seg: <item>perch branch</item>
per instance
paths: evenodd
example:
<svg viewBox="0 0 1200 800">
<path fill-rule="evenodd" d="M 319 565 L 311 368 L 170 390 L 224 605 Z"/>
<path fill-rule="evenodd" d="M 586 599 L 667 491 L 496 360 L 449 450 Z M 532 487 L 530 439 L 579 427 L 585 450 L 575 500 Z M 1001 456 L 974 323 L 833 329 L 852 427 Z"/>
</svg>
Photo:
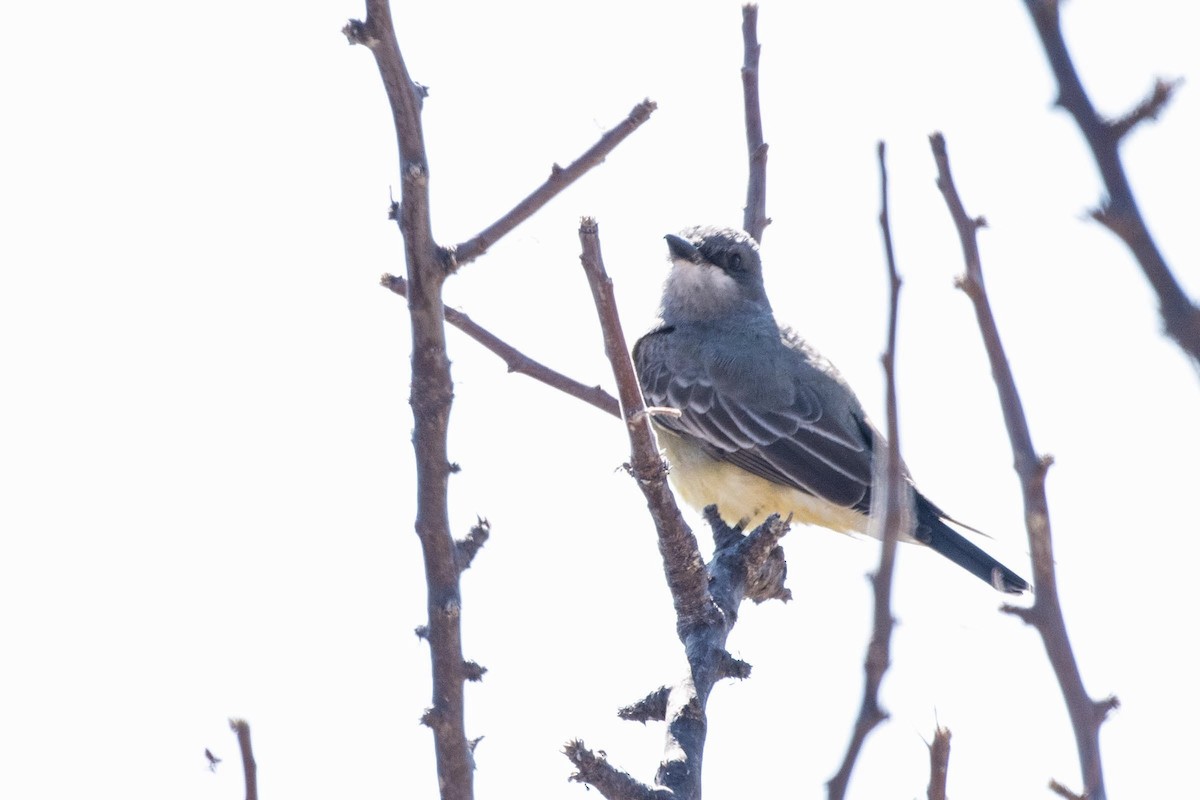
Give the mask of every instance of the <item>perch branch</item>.
<svg viewBox="0 0 1200 800">
<path fill-rule="evenodd" d="M 410 404 L 414 414 L 413 443 L 415 452 L 417 505 L 415 527 L 422 548 L 427 588 L 428 629 L 432 677 L 432 705 L 421 718 L 434 734 L 436 767 L 442 800 L 470 800 L 473 796 L 473 760 L 464 722 L 464 682 L 470 673 L 462 653 L 460 567 L 448 516 L 448 481 L 451 467 L 447 454 L 447 431 L 453 395 L 441 296 L 446 273 L 443 254 L 435 243 L 431 230 L 428 185 L 429 172 L 420 118 L 420 95 L 403 60 L 386 0 L 367 0 L 367 20 L 349 22 L 343 31 L 351 42 L 367 46 L 375 57 L 393 115 L 400 156 L 401 200 L 395 215 L 403 236 L 408 277 L 408 300 L 413 346 Z"/>
<path fill-rule="evenodd" d="M 545 182 L 494 223 L 471 239 L 450 249 L 449 267 L 452 271 L 478 258 L 500 238 L 534 213 L 588 171 L 604 161 L 605 157 L 647 120 L 656 108 L 654 101 L 646 99 L 634 107 L 623 121 L 602 135 L 596 143 L 566 168 L 553 164 L 550 175 Z"/>
<path fill-rule="evenodd" d="M 1058 0 L 1024 0 L 1060 89 L 1056 104 L 1069 111 L 1087 141 L 1109 195 L 1093 213 L 1094 218 L 1123 240 L 1133 254 L 1157 296 L 1165 330 L 1192 359 L 1194 365 L 1200 366 L 1200 309 L 1189 298 L 1174 276 L 1147 227 L 1133 193 L 1119 155 L 1120 142 L 1139 122 L 1155 118 L 1168 101 L 1179 82 L 1157 81 L 1149 96 L 1132 111 L 1114 121 L 1102 119 L 1095 109 L 1081 82 L 1063 37 Z"/>
<path fill-rule="evenodd" d="M 771 221 L 766 215 L 766 167 L 768 146 L 764 141 L 759 94 L 759 63 L 761 47 L 757 39 L 757 4 L 746 4 L 742 8 L 743 17 L 744 63 L 741 71 L 742 75 L 749 165 L 746 205 L 744 211 L 743 229 L 757 241 L 761 243 L 764 230 Z"/>
<path fill-rule="evenodd" d="M 1057 590 L 1048 504 L 1045 491 L 1045 476 L 1053 460 L 1036 454 L 1018 391 L 986 293 L 976 234 L 984 220 L 968 216 L 953 182 L 944 137 L 938 132 L 929 137 L 938 171 L 937 184 L 944 197 L 961 242 L 966 271 L 957 284 L 972 301 L 998 393 L 1013 452 L 1015 470 L 1020 478 L 1035 586 L 1034 604 L 1029 608 L 1004 607 L 1036 628 L 1042 639 L 1065 700 L 1074 731 L 1086 795 L 1091 800 L 1106 800 L 1098 731 L 1109 710 L 1117 705 L 1114 697 L 1098 703 L 1087 695 L 1069 639 Z"/>
<path fill-rule="evenodd" d="M 888 189 L 884 142 L 880 142 L 877 151 L 880 171 L 881 209 L 879 216 L 890 286 L 889 315 L 886 348 L 881 360 L 886 380 L 887 441 L 882 449 L 881 463 L 877 463 L 874 484 L 883 490 L 873 498 L 872 531 L 882 542 L 880 564 L 871 579 L 874 593 L 873 628 L 864 664 L 865 677 L 863 695 L 851 740 L 839 771 L 827 783 L 828 797 L 832 800 L 844 798 L 858 756 L 869 733 L 889 716 L 879 705 L 878 692 L 890 663 L 890 639 L 894 623 L 890 608 L 891 589 L 897 542 L 902 532 L 908 532 L 912 523 L 909 496 L 899 452 L 898 416 L 895 383 L 895 359 L 898 305 L 901 282 L 895 263 L 888 210 Z"/>
<path fill-rule="evenodd" d="M 443 314 L 447 321 L 492 352 L 504 361 L 509 371 L 523 374 L 590 404 L 613 416 L 620 417 L 619 402 L 598 386 L 588 386 L 550 368 L 527 356 L 476 323 L 466 314 L 444 305 Z M 407 283 L 403 277 L 386 274 L 381 277 L 381 284 L 400 296 L 407 297 Z"/>
<path fill-rule="evenodd" d="M 660 702 L 667 724 L 666 757 L 655 780 L 679 800 L 700 798 L 703 755 L 707 731 L 706 704 L 715 683 L 724 677 L 746 677 L 749 666 L 731 657 L 724 647 L 729 632 L 736 622 L 738 606 L 747 595 L 755 600 L 788 597 L 782 585 L 785 568 L 777 543 L 788 525 L 774 516 L 748 536 L 725 526 L 712 506 L 704 511 L 718 545 L 712 562 L 705 568 L 695 537 L 683 521 L 666 481 L 666 470 L 659 455 L 617 311 L 611 281 L 604 268 L 596 222 L 585 217 L 580 226 L 581 259 L 595 302 L 607 354 L 612 365 L 631 446 L 631 470 L 644 494 L 658 533 L 658 542 L 677 617 L 677 631 L 688 659 L 689 673 L 685 680 L 669 690 L 665 698 L 656 692 L 653 708 L 642 711 L 644 717 L 658 715 Z M 646 793 L 659 790 L 644 786 Z"/>
</svg>

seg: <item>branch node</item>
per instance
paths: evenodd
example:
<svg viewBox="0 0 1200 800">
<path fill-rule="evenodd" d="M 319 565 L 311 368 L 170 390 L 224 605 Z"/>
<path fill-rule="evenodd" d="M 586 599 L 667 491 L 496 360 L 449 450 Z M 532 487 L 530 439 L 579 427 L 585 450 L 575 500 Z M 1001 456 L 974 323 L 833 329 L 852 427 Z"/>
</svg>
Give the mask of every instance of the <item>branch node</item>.
<svg viewBox="0 0 1200 800">
<path fill-rule="evenodd" d="M 465 660 L 463 664 L 465 680 L 473 682 L 481 682 L 484 675 L 488 672 L 487 668 L 471 660 Z"/>
<path fill-rule="evenodd" d="M 1039 456 L 1034 474 L 1040 479 L 1044 479 L 1048 472 L 1055 462 L 1055 457 L 1051 454 L 1047 453 Z"/>
<path fill-rule="evenodd" d="M 475 557 L 482 548 L 490 536 L 490 523 L 480 516 L 465 538 L 455 542 L 455 549 L 456 563 L 460 573 L 469 568 Z"/>
<path fill-rule="evenodd" d="M 1097 726 L 1103 722 L 1111 712 L 1117 710 L 1120 706 L 1120 701 L 1114 694 L 1109 696 L 1095 703 L 1096 722 Z"/>
<path fill-rule="evenodd" d="M 671 691 L 669 687 L 663 686 L 635 703 L 618 710 L 618 717 L 628 721 L 636 721 L 644 723 L 648 721 L 662 721 L 666 719 L 666 715 L 669 696 Z"/>
<path fill-rule="evenodd" d="M 435 708 L 430 707 L 423 712 L 419 720 L 420 724 L 425 726 L 436 731 L 440 723 L 440 716 Z"/>
<path fill-rule="evenodd" d="M 568 779 L 594 787 L 606 798 L 621 798 L 621 800 L 668 800 L 674 797 L 673 793 L 662 790 L 656 790 L 611 765 L 603 751 L 596 753 L 587 748 L 581 740 L 572 740 L 565 745 L 563 752 L 576 767 L 576 771 Z"/>
<path fill-rule="evenodd" d="M 1115 120 L 1104 123 L 1114 141 L 1119 141 L 1129 134 L 1132 129 L 1142 122 L 1156 119 L 1172 98 L 1174 92 L 1184 83 L 1182 78 L 1170 80 L 1159 77 L 1146 97 L 1131 110 Z"/>
<path fill-rule="evenodd" d="M 455 273 L 459 266 L 457 259 L 457 246 L 452 245 L 450 246 L 438 246 L 437 253 L 439 259 L 443 265 L 445 274 L 450 275 Z"/>
<path fill-rule="evenodd" d="M 718 679 L 729 678 L 743 680 L 750 678 L 752 670 L 752 665 L 734 657 L 726 651 L 722 651 L 718 654 L 717 673 Z"/>
<path fill-rule="evenodd" d="M 428 641 L 430 632 L 428 625 L 419 625 L 413 630 L 418 639 Z"/>
<path fill-rule="evenodd" d="M 1050 790 L 1067 800 L 1088 800 L 1086 795 L 1077 794 L 1066 787 L 1062 784 L 1055 780 L 1051 779 L 1048 786 Z"/>
<path fill-rule="evenodd" d="M 1040 616 L 1037 605 L 1026 607 L 1006 603 L 1001 605 L 1000 612 L 1011 615 L 1016 617 L 1026 624 L 1031 626 L 1038 627 Z"/>
<path fill-rule="evenodd" d="M 368 33 L 367 26 L 363 21 L 355 19 L 350 19 L 342 29 L 342 33 L 346 36 L 349 45 L 363 45 L 372 49 L 379 44 L 379 40 Z"/>
<path fill-rule="evenodd" d="M 461 605 L 458 598 L 453 598 L 445 601 L 438 609 L 441 616 L 448 622 L 454 622 L 461 616 Z"/>
</svg>

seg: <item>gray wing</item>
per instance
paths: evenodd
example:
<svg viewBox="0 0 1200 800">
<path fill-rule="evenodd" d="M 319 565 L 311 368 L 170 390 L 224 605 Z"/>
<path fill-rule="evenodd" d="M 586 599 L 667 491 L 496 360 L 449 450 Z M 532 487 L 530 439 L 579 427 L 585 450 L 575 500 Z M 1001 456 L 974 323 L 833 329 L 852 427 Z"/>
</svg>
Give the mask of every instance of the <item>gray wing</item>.
<svg viewBox="0 0 1200 800">
<path fill-rule="evenodd" d="M 667 325 L 644 336 L 634 348 L 634 359 L 647 403 L 679 409 L 680 417 L 657 416 L 655 423 L 698 442 L 712 457 L 727 461 L 769 481 L 789 486 L 845 507 L 869 511 L 873 433 L 858 401 L 834 369 L 790 331 L 780 331 L 767 347 L 746 348 L 747 341 L 738 340 L 736 349 L 697 345 L 699 332 Z M 756 357 L 747 360 L 745 349 L 753 349 Z"/>
</svg>

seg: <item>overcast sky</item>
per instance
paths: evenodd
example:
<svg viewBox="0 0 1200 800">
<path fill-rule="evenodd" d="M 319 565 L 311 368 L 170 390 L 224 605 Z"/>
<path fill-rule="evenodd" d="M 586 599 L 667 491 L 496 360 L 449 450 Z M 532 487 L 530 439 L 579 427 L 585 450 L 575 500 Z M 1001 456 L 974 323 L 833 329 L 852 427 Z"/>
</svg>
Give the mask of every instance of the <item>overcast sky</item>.
<svg viewBox="0 0 1200 800">
<path fill-rule="evenodd" d="M 430 701 L 428 649 L 411 632 L 425 621 L 423 571 L 415 535 L 408 395 L 409 332 L 403 301 L 377 286 L 380 273 L 403 271 L 401 237 L 384 215 L 398 186 L 395 136 L 374 59 L 339 33 L 360 3 L 11 3 L 3 28 L 0 278 L 0 796 L 236 799 L 242 788 L 229 716 L 251 722 L 264 797 L 435 797 L 432 736 L 416 722 Z M 894 243 L 903 283 L 898 365 L 904 459 L 931 500 L 992 537 L 979 544 L 1029 576 L 1018 482 L 970 305 L 952 281 L 962 268 L 958 241 L 935 185 L 927 134 L 943 130 L 964 203 L 991 223 L 979 238 L 990 292 L 1039 450 L 1056 456 L 1048 487 L 1064 610 L 1089 692 L 1123 701 L 1101 734 L 1111 796 L 1169 796 L 1194 783 L 1197 519 L 1197 373 L 1162 334 L 1155 301 L 1123 244 L 1087 217 L 1102 189 L 1071 119 L 1051 106 L 1055 88 L 1022 3 L 763 3 L 760 12 L 764 122 L 770 153 L 764 271 L 775 309 L 836 363 L 879 420 L 887 284 L 879 234 L 876 141 L 888 141 Z M 436 237 L 445 245 L 470 238 L 649 96 L 659 109 L 608 161 L 446 284 L 446 300 L 530 355 L 589 384 L 612 385 L 578 257 L 578 217 L 596 216 L 630 340 L 651 324 L 667 264 L 663 235 L 697 223 L 739 225 L 746 183 L 737 2 L 395 3 L 399 39 L 413 77 L 431 88 L 424 114 Z M 516 374 L 462 335 L 449 336 L 454 373 L 452 524 L 463 535 L 479 515 L 492 521 L 492 539 L 463 581 L 465 654 L 490 670 L 467 694 L 479 797 L 586 797 L 560 747 L 576 736 L 647 781 L 662 757 L 662 727 L 618 722 L 616 709 L 681 676 L 683 665 L 652 529 L 637 489 L 621 469 L 628 443 L 616 420 Z M 868 740 L 850 797 L 923 797 L 935 720 L 952 728 L 951 797 L 1047 797 L 1050 777 L 1079 789 L 1075 742 L 1036 633 L 996 610 L 1005 598 L 929 551 L 903 546 L 896 566 L 894 664 L 882 692 L 892 719 Z M 744 608 L 729 646 L 755 673 L 713 692 L 705 769 L 707 797 L 821 797 L 842 756 L 859 699 L 876 543 L 800 527 L 785 538 L 793 603 Z M 1143 97 L 1157 75 L 1189 79 L 1158 123 L 1138 128 L 1122 150 L 1134 188 L 1165 256 L 1194 298 L 1200 295 L 1197 207 L 1200 63 L 1192 17 L 1173 2 L 1066 4 L 1067 38 L 1098 108 L 1118 115 Z M 204 748 L 226 760 L 211 774 Z"/>
</svg>

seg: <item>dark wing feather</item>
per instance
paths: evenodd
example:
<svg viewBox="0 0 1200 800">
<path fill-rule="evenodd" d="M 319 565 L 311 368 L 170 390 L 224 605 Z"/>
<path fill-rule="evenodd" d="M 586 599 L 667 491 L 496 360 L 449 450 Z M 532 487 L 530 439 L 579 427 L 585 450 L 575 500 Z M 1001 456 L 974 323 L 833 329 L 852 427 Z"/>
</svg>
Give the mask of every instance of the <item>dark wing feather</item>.
<svg viewBox="0 0 1200 800">
<path fill-rule="evenodd" d="M 764 357 L 749 364 L 742 353 L 721 348 L 722 337 L 667 326 L 644 336 L 634 349 L 634 358 L 647 403 L 679 409 L 680 417 L 656 416 L 655 423 L 698 442 L 712 456 L 736 465 L 767 480 L 804 491 L 839 505 L 869 511 L 871 475 L 871 430 L 855 397 L 831 366 L 788 330 L 774 332 L 765 350 L 755 341 L 755 353 Z M 727 340 L 745 343 L 745 334 Z"/>
</svg>

